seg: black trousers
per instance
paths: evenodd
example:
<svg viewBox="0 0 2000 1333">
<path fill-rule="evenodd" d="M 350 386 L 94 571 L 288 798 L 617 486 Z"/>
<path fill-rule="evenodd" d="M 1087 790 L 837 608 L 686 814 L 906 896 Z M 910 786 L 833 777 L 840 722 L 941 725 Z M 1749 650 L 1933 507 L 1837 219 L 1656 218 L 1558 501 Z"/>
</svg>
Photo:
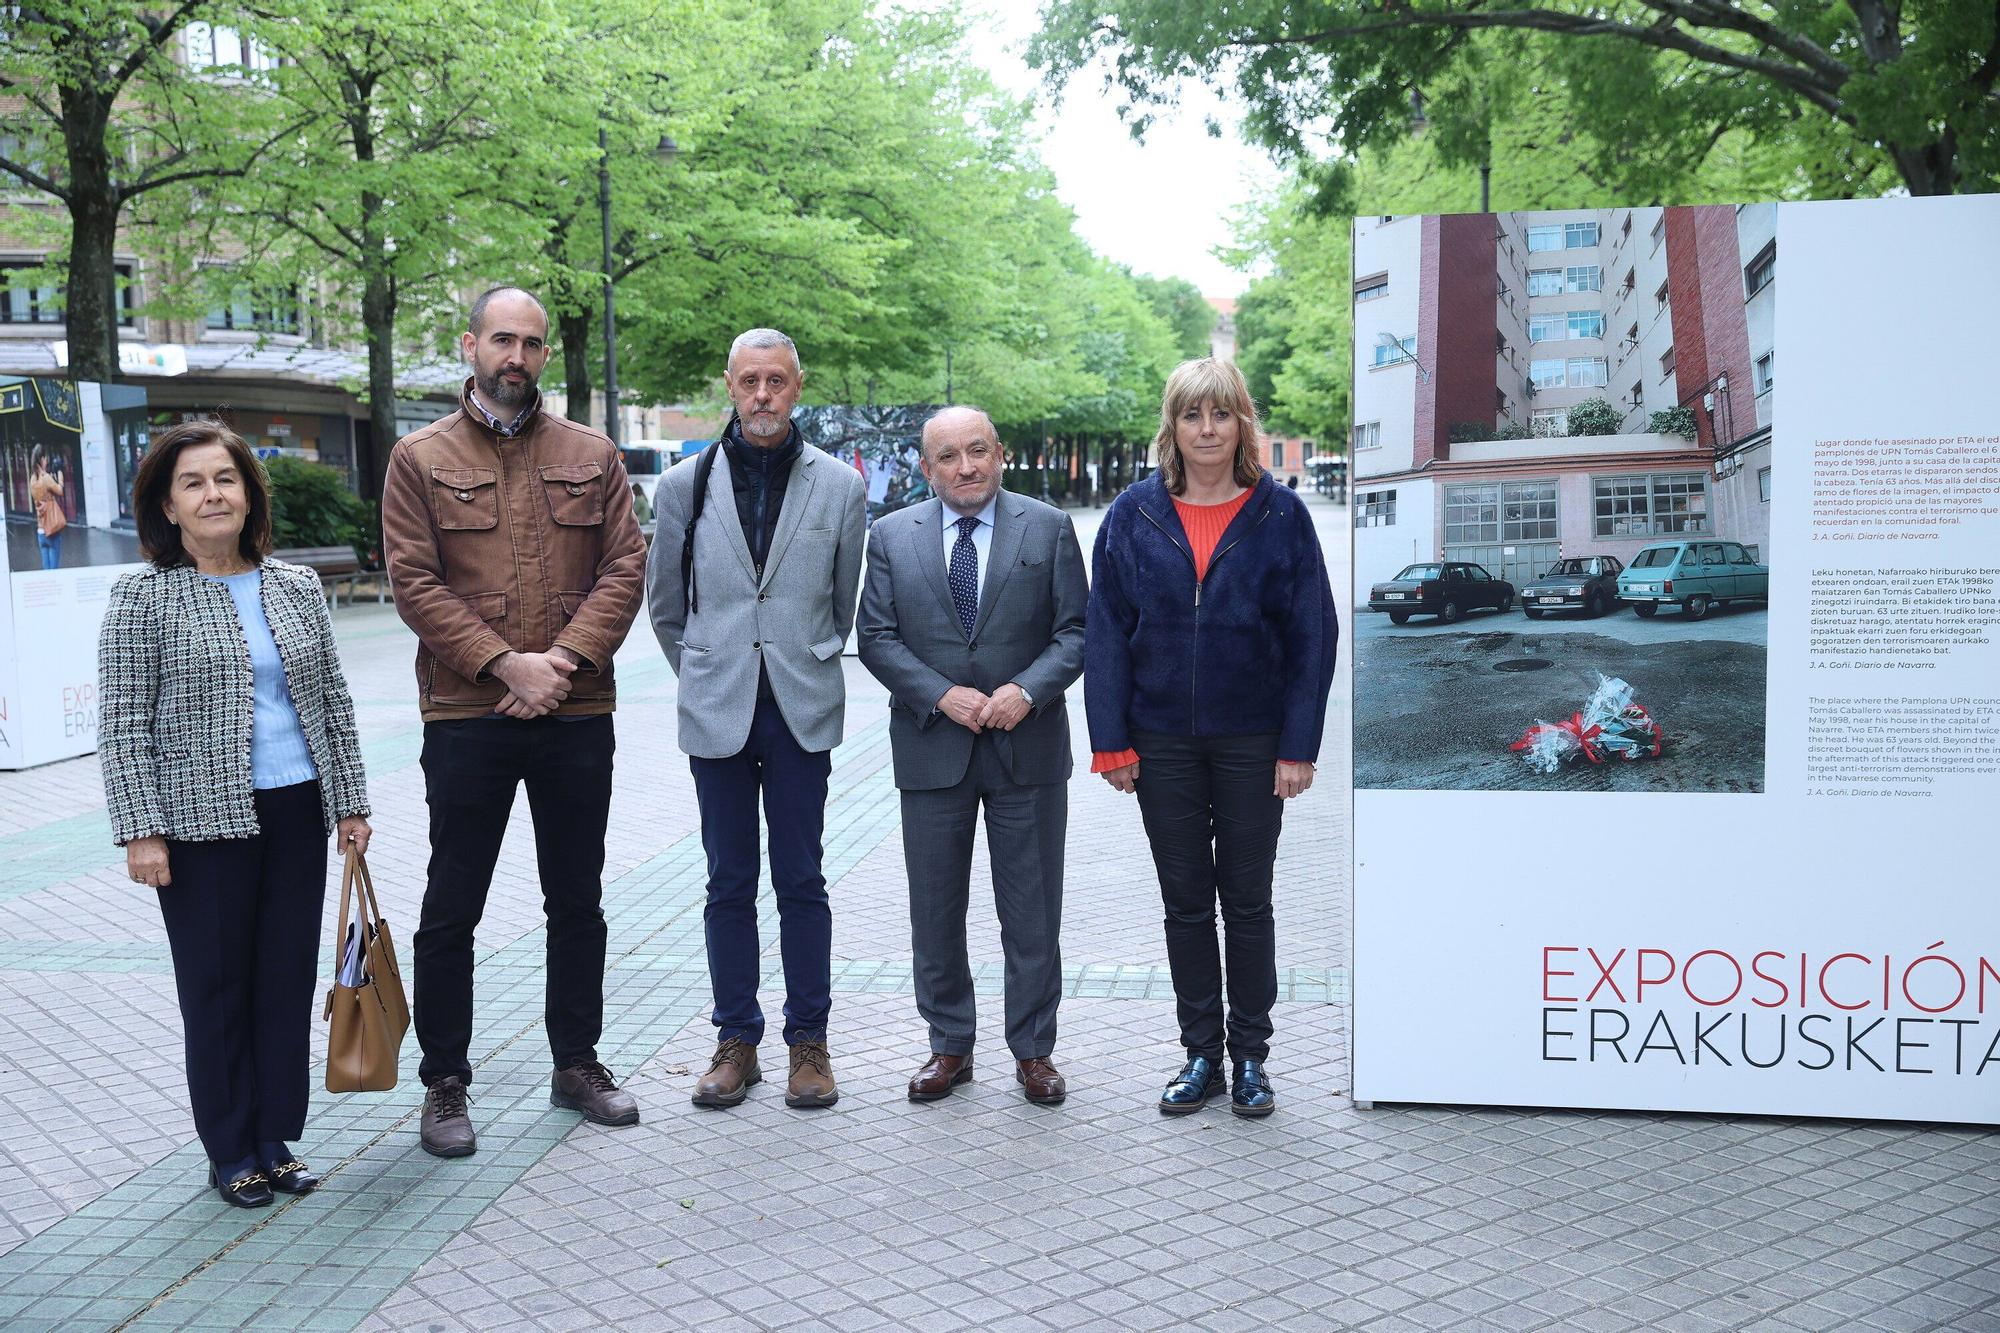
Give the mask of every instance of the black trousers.
<svg viewBox="0 0 2000 1333">
<path fill-rule="evenodd" d="M 1221 1061 L 1225 1044 L 1232 1059 L 1264 1060 L 1268 1055 L 1277 985 L 1272 887 L 1283 802 L 1274 792 L 1278 734 L 1198 738 L 1135 731 L 1131 739 L 1141 759 L 1137 795 L 1160 883 L 1165 910 L 1165 937 L 1183 1043 L 1189 1054 Z M 1222 948 L 1218 948 L 1215 918 L 1219 903 L 1223 927 Z M 1226 1023 L 1224 1004 L 1225 957 L 1228 1001 Z"/>
<path fill-rule="evenodd" d="M 256 1142 L 294 1142 L 304 1130 L 310 1089 L 309 1046 L 329 845 L 317 781 L 254 793 L 260 833 L 250 838 L 168 842 L 170 884 L 158 890 L 183 1020 L 191 1110 L 199 1136 L 210 1159 L 225 1166 L 252 1157 Z"/>
<path fill-rule="evenodd" d="M 595 1060 L 602 1023 L 607 930 L 600 904 L 615 741 L 611 714 L 579 718 L 487 718 L 426 723 L 421 761 L 429 810 L 431 855 L 421 917 L 414 939 L 413 1021 L 423 1053 L 418 1075 L 426 1086 L 451 1075 L 471 1083 L 469 1049 L 473 1020 L 473 946 L 518 785 L 525 785 L 533 820 L 537 862 L 547 924 L 545 1021 L 555 1069 Z"/>
</svg>

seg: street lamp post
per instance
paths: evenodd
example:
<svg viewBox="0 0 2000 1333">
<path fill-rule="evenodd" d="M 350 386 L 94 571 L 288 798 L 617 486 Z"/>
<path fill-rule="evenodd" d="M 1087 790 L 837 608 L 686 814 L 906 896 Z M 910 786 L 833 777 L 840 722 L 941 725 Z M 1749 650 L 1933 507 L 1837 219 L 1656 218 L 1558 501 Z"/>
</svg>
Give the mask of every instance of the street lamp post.
<svg viewBox="0 0 2000 1333">
<path fill-rule="evenodd" d="M 607 128 L 601 120 L 599 128 L 599 199 L 602 235 L 602 265 L 604 281 L 604 382 L 606 434 L 614 446 L 619 446 L 621 429 L 618 412 L 615 294 L 616 270 L 614 264 L 611 207 L 611 185 Z M 678 146 L 671 137 L 662 135 L 654 151 L 655 160 L 670 167 L 677 157 Z"/>
<path fill-rule="evenodd" d="M 620 424 L 617 411 L 618 395 L 616 356 L 615 277 L 612 237 L 611 190 L 607 131 L 600 122 L 599 198 L 602 232 L 602 258 L 604 278 L 604 382 L 606 434 L 614 446 L 620 445 Z"/>
</svg>

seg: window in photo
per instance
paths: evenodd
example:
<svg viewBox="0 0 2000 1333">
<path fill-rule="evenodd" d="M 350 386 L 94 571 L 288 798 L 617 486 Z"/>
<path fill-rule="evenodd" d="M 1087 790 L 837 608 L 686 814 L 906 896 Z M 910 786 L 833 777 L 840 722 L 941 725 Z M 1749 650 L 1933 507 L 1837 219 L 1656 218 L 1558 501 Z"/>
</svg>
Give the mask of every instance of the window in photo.
<svg viewBox="0 0 2000 1333">
<path fill-rule="evenodd" d="M 1567 435 L 1567 409 L 1537 409 L 1531 413 L 1530 426 L 1531 434 L 1537 438 L 1561 438 Z"/>
<path fill-rule="evenodd" d="M 1565 272 L 1561 269 L 1539 269 L 1528 271 L 1528 295 L 1531 297 L 1563 294 L 1565 286 Z"/>
<path fill-rule="evenodd" d="M 1605 387 L 1608 383 L 1608 364 L 1605 358 L 1586 358 L 1568 358 L 1566 369 L 1568 387 Z"/>
<path fill-rule="evenodd" d="M 1664 242 L 1665 216 L 1664 211 L 1656 221 L 1650 233 L 1652 244 L 1655 250 Z"/>
<path fill-rule="evenodd" d="M 1577 293 L 1602 290 L 1602 271 L 1599 265 L 1570 266 L 1566 271 L 1566 292 Z"/>
<path fill-rule="evenodd" d="M 1663 281 L 1655 293 L 1656 314 L 1665 312 L 1670 307 L 1670 286 L 1668 281 Z"/>
<path fill-rule="evenodd" d="M 1530 382 L 1539 389 L 1565 387 L 1565 361 L 1559 358 L 1531 360 Z"/>
<path fill-rule="evenodd" d="M 1566 223 L 1564 227 L 1564 236 L 1565 248 L 1589 248 L 1599 244 L 1599 225 L 1594 221 Z"/>
<path fill-rule="evenodd" d="M 1756 394 L 1760 396 L 1770 391 L 1774 382 L 1774 364 L 1775 352 L 1773 351 L 1758 359 L 1755 364 L 1755 378 Z"/>
<path fill-rule="evenodd" d="M 1771 467 L 1764 467 L 1758 471 L 1758 489 L 1760 502 L 1769 503 L 1771 498 Z"/>
<path fill-rule="evenodd" d="M 1593 478 L 1594 534 L 1599 537 L 1695 534 L 1707 532 L 1707 478 L 1704 472 L 1618 476 Z"/>
<path fill-rule="evenodd" d="M 1670 348 L 1659 358 L 1662 378 L 1664 379 L 1673 375 L 1676 368 L 1676 355 L 1674 349 Z"/>
<path fill-rule="evenodd" d="M 1770 285 L 1775 276 L 1775 239 L 1764 247 L 1745 269 L 1746 300 Z"/>
<path fill-rule="evenodd" d="M 1532 253 L 1560 250 L 1565 247 L 1564 228 L 1561 224 L 1530 226 L 1527 230 L 1528 250 Z"/>
<path fill-rule="evenodd" d="M 1601 312 L 1581 311 L 1571 311 L 1567 317 L 1568 339 L 1600 338 L 1604 336 L 1605 328 L 1605 317 Z"/>
<path fill-rule="evenodd" d="M 1353 428 L 1353 447 L 1357 451 L 1380 448 L 1381 421 L 1373 421 L 1364 423 L 1357 423 Z"/>
<path fill-rule="evenodd" d="M 1356 303 L 1382 298 L 1388 294 L 1389 282 L 1387 274 L 1379 274 L 1357 281 L 1355 290 L 1354 299 Z"/>
<path fill-rule="evenodd" d="M 1397 493 L 1394 489 L 1358 493 L 1356 499 L 1354 526 L 1358 528 L 1386 527 L 1395 525 L 1396 501 Z"/>
<path fill-rule="evenodd" d="M 1374 366 L 1379 367 L 1395 365 L 1414 360 L 1416 343 L 1414 334 L 1396 341 L 1389 335 L 1383 335 L 1374 348 Z"/>
<path fill-rule="evenodd" d="M 1564 317 L 1558 314 L 1531 315 L 1527 328 L 1530 343 L 1565 339 L 1568 335 L 1565 331 L 1566 327 Z"/>
</svg>

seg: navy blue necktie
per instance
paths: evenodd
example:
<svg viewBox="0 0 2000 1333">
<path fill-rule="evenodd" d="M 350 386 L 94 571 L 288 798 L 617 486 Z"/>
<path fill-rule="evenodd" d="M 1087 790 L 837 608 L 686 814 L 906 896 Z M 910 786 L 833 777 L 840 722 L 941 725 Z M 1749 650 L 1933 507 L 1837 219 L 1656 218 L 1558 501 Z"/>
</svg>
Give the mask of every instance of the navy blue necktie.
<svg viewBox="0 0 2000 1333">
<path fill-rule="evenodd" d="M 978 601 L 978 570 L 977 553 L 971 535 L 980 522 L 978 516 L 965 516 L 957 520 L 959 535 L 951 550 L 948 569 L 948 580 L 955 608 L 965 634 L 970 638 L 976 620 Z"/>
</svg>

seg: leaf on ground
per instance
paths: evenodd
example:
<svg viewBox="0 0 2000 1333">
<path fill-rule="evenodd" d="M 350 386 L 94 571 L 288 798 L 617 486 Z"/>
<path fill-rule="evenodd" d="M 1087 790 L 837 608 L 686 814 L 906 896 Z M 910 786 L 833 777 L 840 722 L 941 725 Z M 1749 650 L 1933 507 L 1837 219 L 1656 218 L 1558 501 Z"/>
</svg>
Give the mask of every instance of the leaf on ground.
<svg viewBox="0 0 2000 1333">
<path fill-rule="evenodd" d="M 695 1206 L 695 1201 L 691 1198 L 680 1199 L 680 1205 L 683 1209 L 692 1210 Z"/>
<path fill-rule="evenodd" d="M 686 1075 L 689 1071 L 688 1066 L 680 1064 L 669 1065 L 664 1067 L 663 1072 L 669 1075 Z"/>
</svg>

